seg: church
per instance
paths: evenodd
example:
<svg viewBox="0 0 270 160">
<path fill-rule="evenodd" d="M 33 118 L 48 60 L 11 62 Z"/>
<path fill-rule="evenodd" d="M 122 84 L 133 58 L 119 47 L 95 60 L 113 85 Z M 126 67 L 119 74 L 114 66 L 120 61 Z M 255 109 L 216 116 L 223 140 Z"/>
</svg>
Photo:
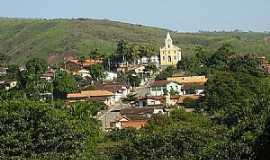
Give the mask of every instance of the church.
<svg viewBox="0 0 270 160">
<path fill-rule="evenodd" d="M 178 47 L 173 45 L 173 41 L 169 33 L 168 33 L 166 38 L 165 41 L 165 46 L 162 48 L 160 48 L 160 64 L 163 66 L 176 66 L 179 61 L 181 61 L 181 59 L 182 49 Z"/>
</svg>

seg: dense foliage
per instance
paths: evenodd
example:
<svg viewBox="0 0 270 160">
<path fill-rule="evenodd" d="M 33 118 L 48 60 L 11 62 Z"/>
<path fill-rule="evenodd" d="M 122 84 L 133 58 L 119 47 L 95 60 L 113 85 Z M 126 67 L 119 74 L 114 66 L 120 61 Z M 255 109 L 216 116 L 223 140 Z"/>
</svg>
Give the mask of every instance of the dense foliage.
<svg viewBox="0 0 270 160">
<path fill-rule="evenodd" d="M 97 103 L 75 105 L 76 111 L 70 111 L 63 109 L 57 109 L 53 107 L 54 105 L 50 104 L 19 100 L 21 101 L 3 101 L 0 105 L 0 138 L 1 142 L 0 149 L 0 155 L 1 159 L 88 159 L 94 156 L 94 147 L 100 136 L 99 126 L 95 119 L 90 118 L 96 114 L 98 110 L 102 109 L 104 105 Z"/>
<path fill-rule="evenodd" d="M 1 138 L 1 154 L 1 158 L 8 159 L 10 158 L 15 159 L 47 158 L 51 159 L 70 158 L 74 158 L 82 146 L 82 142 L 84 138 L 84 135 L 76 130 L 75 126 L 68 122 L 70 118 L 66 113 L 60 111 L 54 110 L 45 104 L 34 103 L 19 101 L 12 101 L 10 102 L 2 102 L 0 108 Z"/>
<path fill-rule="evenodd" d="M 63 71 L 59 71 L 56 76 L 55 80 L 53 81 L 54 91 L 53 89 L 53 94 L 58 98 L 65 98 L 68 93 L 72 93 L 72 92 L 76 91 L 76 82 L 74 78 L 71 74 L 68 73 Z"/>
</svg>

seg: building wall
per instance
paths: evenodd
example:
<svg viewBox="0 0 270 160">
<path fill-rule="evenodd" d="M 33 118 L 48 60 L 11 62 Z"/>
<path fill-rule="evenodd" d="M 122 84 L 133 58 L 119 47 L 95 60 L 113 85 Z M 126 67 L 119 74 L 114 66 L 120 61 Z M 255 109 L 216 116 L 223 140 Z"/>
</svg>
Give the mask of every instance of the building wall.
<svg viewBox="0 0 270 160">
<path fill-rule="evenodd" d="M 161 65 L 172 65 L 176 66 L 179 61 L 181 61 L 181 50 L 178 48 L 173 46 L 172 48 L 166 48 L 160 49 L 160 59 Z"/>
<path fill-rule="evenodd" d="M 183 87 L 179 84 L 172 82 L 168 84 L 167 85 L 166 87 L 168 92 L 170 92 L 172 90 L 176 91 L 176 93 L 177 91 L 179 95 L 183 95 L 182 88 Z"/>
<path fill-rule="evenodd" d="M 177 77 L 168 77 L 167 80 L 170 81 L 174 81 L 180 83 L 206 83 L 208 79 L 204 76 L 189 76 L 187 77 L 179 76 Z"/>
<path fill-rule="evenodd" d="M 166 89 L 169 93 L 172 89 L 173 90 L 179 93 L 179 95 L 183 95 L 182 88 L 183 87 L 179 84 L 172 82 L 170 83 L 169 83 L 165 86 L 164 87 L 156 86 L 150 87 L 149 94 L 151 96 L 160 96 L 164 95 L 164 90 Z"/>
<path fill-rule="evenodd" d="M 163 103 L 161 101 L 152 99 L 147 99 L 147 105 L 151 106 L 152 105 L 160 105 Z"/>
<path fill-rule="evenodd" d="M 151 96 L 159 96 L 164 95 L 164 91 L 166 88 L 167 87 L 162 87 L 157 86 L 153 87 L 150 87 L 149 94 Z"/>
<path fill-rule="evenodd" d="M 121 128 L 134 128 L 138 129 L 142 128 L 146 126 L 147 122 L 146 120 L 130 120 L 127 122 L 122 122 L 122 124 Z"/>
</svg>

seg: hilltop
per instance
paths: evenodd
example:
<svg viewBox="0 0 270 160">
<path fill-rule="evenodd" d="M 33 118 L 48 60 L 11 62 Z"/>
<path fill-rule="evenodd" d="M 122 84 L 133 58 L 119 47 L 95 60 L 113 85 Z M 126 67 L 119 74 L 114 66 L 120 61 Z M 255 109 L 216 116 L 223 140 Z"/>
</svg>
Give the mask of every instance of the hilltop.
<svg viewBox="0 0 270 160">
<path fill-rule="evenodd" d="M 22 63 L 33 57 L 37 57 L 47 59 L 48 55 L 63 55 L 63 53 L 72 52 L 79 56 L 85 55 L 89 55 L 91 51 L 96 48 L 105 55 L 110 55 L 115 51 L 117 42 L 122 39 L 133 43 L 152 46 L 156 48 L 158 54 L 159 47 L 163 46 L 165 35 L 170 31 L 176 45 L 183 48 L 183 55 L 186 56 L 192 54 L 194 46 L 199 45 L 205 46 L 210 51 L 216 49 L 223 43 L 230 42 L 238 49 L 239 53 L 245 54 L 248 53 L 253 53 L 270 57 L 270 45 L 266 39 L 270 37 L 270 33 L 240 32 L 211 32 L 189 33 L 181 33 L 155 27 L 151 27 L 140 25 L 124 23 L 106 20 L 80 19 L 56 19 L 52 20 L 40 19 L 16 19 L 0 18 L 0 53 L 10 56 L 10 63 Z"/>
</svg>

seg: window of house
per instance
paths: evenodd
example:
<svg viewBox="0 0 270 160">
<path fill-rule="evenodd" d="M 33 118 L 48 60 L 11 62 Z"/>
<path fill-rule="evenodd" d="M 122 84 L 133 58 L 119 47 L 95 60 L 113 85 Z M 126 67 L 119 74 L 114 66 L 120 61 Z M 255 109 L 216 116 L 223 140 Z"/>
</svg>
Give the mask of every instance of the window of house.
<svg viewBox="0 0 270 160">
<path fill-rule="evenodd" d="M 174 59 L 177 60 L 177 58 L 178 57 L 174 56 Z"/>
<path fill-rule="evenodd" d="M 163 60 L 165 60 L 165 56 L 163 56 Z"/>
<path fill-rule="evenodd" d="M 168 62 L 171 62 L 172 61 L 171 56 L 168 56 Z"/>
</svg>

